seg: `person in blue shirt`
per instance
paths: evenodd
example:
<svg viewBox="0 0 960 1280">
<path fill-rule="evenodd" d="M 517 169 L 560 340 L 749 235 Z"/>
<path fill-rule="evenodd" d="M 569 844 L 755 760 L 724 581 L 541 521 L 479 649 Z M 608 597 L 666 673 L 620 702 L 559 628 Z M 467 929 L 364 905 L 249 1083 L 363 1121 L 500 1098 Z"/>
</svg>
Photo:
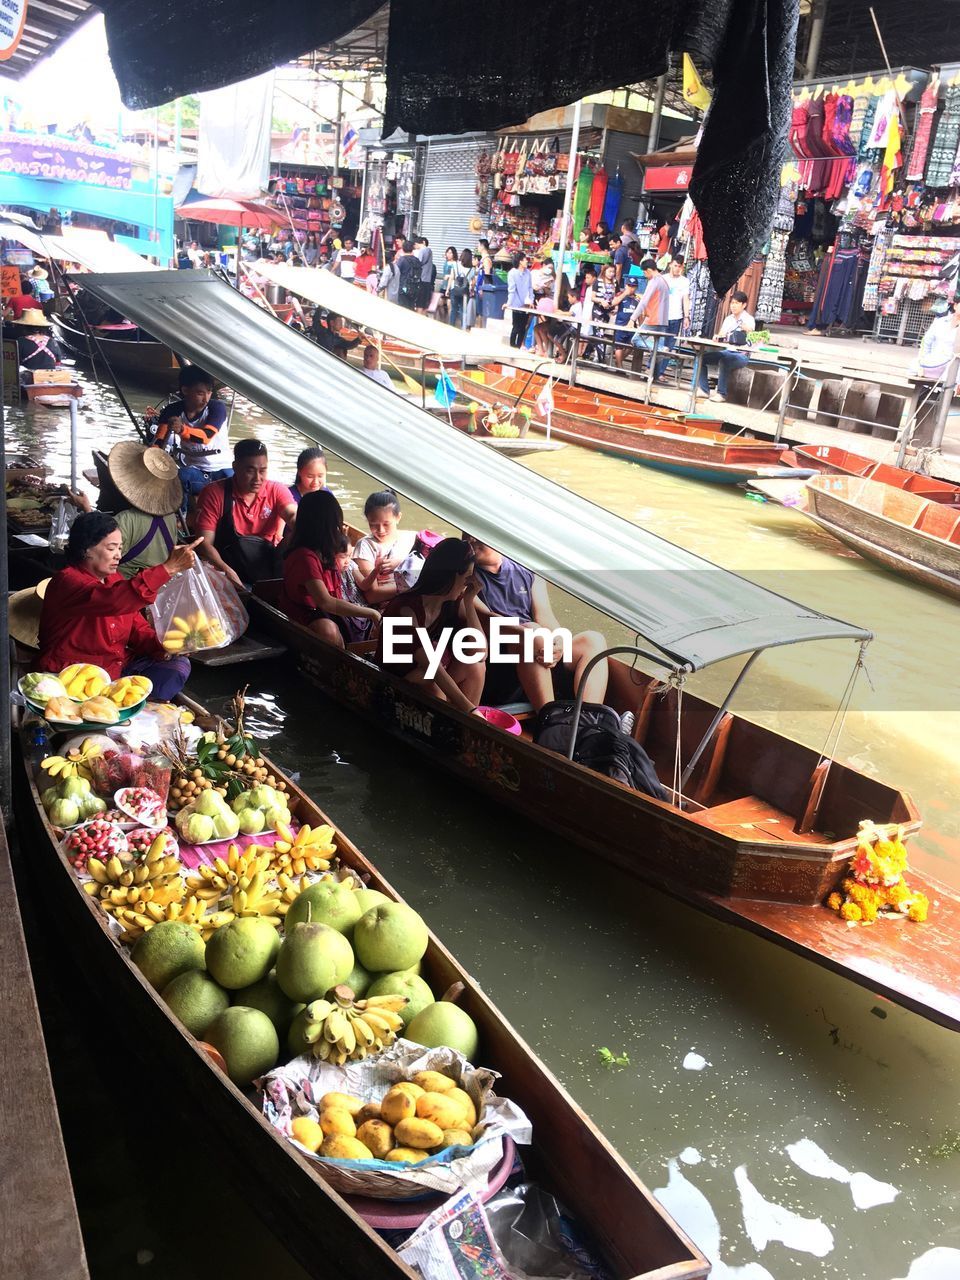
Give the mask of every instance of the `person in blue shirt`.
<svg viewBox="0 0 960 1280">
<path fill-rule="evenodd" d="M 526 308 L 532 308 L 534 301 L 533 286 L 527 256 L 521 253 L 514 259 L 514 267 L 508 272 L 507 283 L 507 296 L 506 309 L 512 309 L 512 324 L 509 344 L 514 348 L 522 348 L 529 318 Z"/>
</svg>

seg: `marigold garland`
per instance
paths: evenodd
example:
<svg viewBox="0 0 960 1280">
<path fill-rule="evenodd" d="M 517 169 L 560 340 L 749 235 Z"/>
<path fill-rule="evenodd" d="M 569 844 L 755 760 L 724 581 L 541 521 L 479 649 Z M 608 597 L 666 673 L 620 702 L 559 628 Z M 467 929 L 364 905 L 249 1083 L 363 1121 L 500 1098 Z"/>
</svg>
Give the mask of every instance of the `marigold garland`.
<svg viewBox="0 0 960 1280">
<path fill-rule="evenodd" d="M 913 922 L 923 922 L 928 918 L 929 900 L 924 894 L 911 888 L 903 876 L 907 866 L 907 853 L 903 840 L 903 826 L 879 826 L 866 819 L 859 824 L 857 850 L 850 863 L 850 874 L 842 881 L 841 890 L 830 893 L 825 905 L 839 914 L 842 919 L 851 923 L 872 923 L 882 914 L 904 914 Z"/>
</svg>

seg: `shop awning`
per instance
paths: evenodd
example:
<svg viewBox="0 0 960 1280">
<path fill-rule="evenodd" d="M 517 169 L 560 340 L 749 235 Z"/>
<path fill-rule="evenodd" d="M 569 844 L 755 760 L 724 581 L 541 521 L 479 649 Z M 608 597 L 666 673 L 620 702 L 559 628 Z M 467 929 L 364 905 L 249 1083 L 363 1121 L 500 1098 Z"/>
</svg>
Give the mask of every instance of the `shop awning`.
<svg viewBox="0 0 960 1280">
<path fill-rule="evenodd" d="M 745 652 L 809 640 L 834 638 L 867 639 L 870 633 L 818 613 L 716 567 L 465 437 L 299 335 L 207 271 L 83 277 L 84 287 L 287 424 L 457 527 L 466 529 L 576 597 L 639 634 L 665 654 L 665 664 L 693 670 Z"/>
<path fill-rule="evenodd" d="M 108 272 L 141 272 L 158 269 L 134 251 L 109 239 L 105 232 L 78 228 L 69 230 L 63 235 L 44 235 L 11 222 L 0 222 L 0 238 L 18 242 L 38 257 L 78 263 L 89 271 Z"/>
<path fill-rule="evenodd" d="M 249 268 L 255 273 L 345 318 L 354 324 L 367 327 L 429 353 L 458 362 L 463 356 L 476 360 L 508 360 L 518 355 L 498 334 L 458 330 L 368 292 L 326 270 L 259 262 Z"/>
</svg>

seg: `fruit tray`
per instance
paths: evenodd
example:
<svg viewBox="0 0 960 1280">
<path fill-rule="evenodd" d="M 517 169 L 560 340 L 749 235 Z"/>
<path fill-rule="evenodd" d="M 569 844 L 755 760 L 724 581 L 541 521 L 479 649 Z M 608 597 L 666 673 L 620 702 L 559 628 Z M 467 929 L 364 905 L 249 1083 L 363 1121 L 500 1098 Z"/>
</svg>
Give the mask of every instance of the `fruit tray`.
<svg viewBox="0 0 960 1280">
<path fill-rule="evenodd" d="M 48 725 L 60 732 L 69 730 L 78 733 L 88 732 L 93 733 L 101 733 L 106 729 L 127 723 L 137 714 L 145 708 L 142 702 L 139 706 L 123 709 L 118 709 L 119 717 L 117 721 L 107 723 L 100 721 L 47 720 Z M 44 707 L 25 699 L 31 710 L 44 717 Z"/>
</svg>

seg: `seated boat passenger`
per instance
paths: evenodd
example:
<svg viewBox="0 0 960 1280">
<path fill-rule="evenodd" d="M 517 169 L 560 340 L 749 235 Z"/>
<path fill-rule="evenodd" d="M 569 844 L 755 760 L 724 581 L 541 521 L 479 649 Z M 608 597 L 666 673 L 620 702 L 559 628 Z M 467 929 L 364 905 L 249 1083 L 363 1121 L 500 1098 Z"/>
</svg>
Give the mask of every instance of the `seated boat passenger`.
<svg viewBox="0 0 960 1280">
<path fill-rule="evenodd" d="M 485 678 L 485 661 L 465 662 L 456 658 L 452 651 L 453 634 L 464 628 L 482 629 L 476 607 L 477 582 L 473 575 L 474 555 L 470 546 L 459 539 L 446 538 L 433 548 L 414 587 L 401 593 L 383 608 L 383 619 L 408 619 L 409 630 L 404 629 L 392 641 L 394 648 L 403 652 L 403 657 L 391 656 L 387 648 L 387 638 L 382 630 L 377 651 L 377 661 L 385 671 L 422 686 L 425 692 L 466 712 L 476 712 Z M 433 672 L 423 633 L 434 650 L 441 642 L 445 630 L 447 642 Z"/>
<path fill-rule="evenodd" d="M 200 554 L 238 586 L 280 576 L 281 566 L 278 548 L 286 526 L 292 526 L 296 520 L 297 506 L 287 486 L 267 478 L 268 458 L 266 446 L 256 439 L 242 439 L 234 447 L 232 477 L 207 485 L 198 496 L 195 532 L 201 536 Z"/>
<path fill-rule="evenodd" d="M 327 642 L 343 649 L 344 644 L 366 639 L 373 624 L 380 616 L 377 610 L 344 597 L 341 559 L 349 549 L 340 503 L 330 491 L 321 489 L 304 495 L 300 503 L 295 531 L 284 559 L 280 608 L 293 620 L 307 626 Z"/>
<path fill-rule="evenodd" d="M 165 447 L 175 439 L 182 461 L 180 477 L 188 499 L 208 484 L 233 475 L 230 454 L 227 405 L 215 396 L 215 379 L 194 364 L 181 369 L 179 380 L 180 398 L 167 405 L 159 415 L 153 443 Z"/>
<path fill-rule="evenodd" d="M 394 490 L 386 489 L 369 495 L 364 505 L 364 513 L 371 533 L 356 545 L 354 554 L 365 581 L 369 583 L 363 591 L 368 603 L 379 605 L 415 585 L 423 563 L 421 557 L 415 555 L 416 533 L 399 529 L 402 514 L 398 498 Z"/>
<path fill-rule="evenodd" d="M 22 311 L 18 320 L 11 325 L 17 340 L 17 352 L 21 384 L 34 382 L 33 374 L 39 370 L 51 370 L 59 367 L 63 357 L 63 351 L 57 339 L 50 334 L 51 324 L 40 308 L 35 306 Z"/>
<path fill-rule="evenodd" d="M 516 621 L 518 633 L 537 628 L 556 631 L 561 627 L 553 611 L 545 582 L 528 570 L 477 539 L 465 534 L 463 539 L 475 553 L 475 576 L 480 588 L 476 611 L 486 621 L 493 615 Z M 578 694 L 585 669 L 590 660 L 608 648 L 606 638 L 596 630 L 575 634 L 572 638 L 571 661 L 562 662 L 562 646 L 558 637 L 549 645 L 545 636 L 533 635 L 532 661 L 518 661 L 515 667 L 509 664 L 491 664 L 490 673 L 503 686 L 487 696 L 499 702 L 515 700 L 506 686 L 515 677 L 527 699 L 537 712 L 557 697 Z M 606 693 L 609 665 L 604 658 L 592 668 L 586 680 L 584 696 L 585 702 L 603 704 Z M 554 689 L 554 670 L 561 682 L 566 678 L 567 689 Z M 507 682 L 502 675 L 503 671 L 511 673 Z"/>
<path fill-rule="evenodd" d="M 327 466 L 324 450 L 318 445 L 303 450 L 298 457 L 296 465 L 296 478 L 294 484 L 290 486 L 290 492 L 297 505 L 307 493 L 326 490 Z"/>
<path fill-rule="evenodd" d="M 140 611 L 154 600 L 159 590 L 172 576 L 192 566 L 197 542 L 175 546 L 163 563 L 140 571 L 127 581 L 118 571 L 123 539 L 116 520 L 104 512 L 92 512 L 79 514 L 71 527 L 66 554 L 67 566 L 52 576 L 44 597 L 39 628 L 40 669 L 57 673 L 74 662 L 92 663 L 105 669 L 113 680 L 124 674 L 145 674 L 153 683 L 153 698 L 167 701 L 180 692 L 190 673 L 190 660 L 165 652 L 155 631 Z"/>
</svg>

